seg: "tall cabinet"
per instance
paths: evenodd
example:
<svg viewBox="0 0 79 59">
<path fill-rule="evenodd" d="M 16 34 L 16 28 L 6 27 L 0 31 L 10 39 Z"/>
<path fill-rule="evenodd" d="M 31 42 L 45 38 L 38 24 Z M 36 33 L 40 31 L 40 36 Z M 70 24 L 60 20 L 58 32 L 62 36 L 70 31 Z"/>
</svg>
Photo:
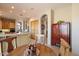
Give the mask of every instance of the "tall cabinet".
<svg viewBox="0 0 79 59">
<path fill-rule="evenodd" d="M 64 23 L 60 23 L 52 24 L 52 25 L 51 29 L 52 27 L 51 31 L 52 29 L 51 34 L 51 44 L 54 45 L 58 45 L 59 44 L 60 46 L 60 39 L 63 38 L 71 47 L 71 27 L 70 22 L 62 22 Z"/>
<path fill-rule="evenodd" d="M 52 24 L 51 31 L 52 29 L 51 34 L 51 44 L 54 45 L 60 44 L 60 37 L 59 33 L 60 35 L 59 28 L 59 24 L 55 23 L 57 24 Z"/>
</svg>

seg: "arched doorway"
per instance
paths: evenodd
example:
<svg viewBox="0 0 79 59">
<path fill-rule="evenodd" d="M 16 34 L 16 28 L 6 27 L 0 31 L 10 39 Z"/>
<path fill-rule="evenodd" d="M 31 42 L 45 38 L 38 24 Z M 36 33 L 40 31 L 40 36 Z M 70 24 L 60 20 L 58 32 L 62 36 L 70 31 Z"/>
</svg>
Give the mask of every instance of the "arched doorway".
<svg viewBox="0 0 79 59">
<path fill-rule="evenodd" d="M 48 34 L 48 17 L 45 13 L 41 18 L 41 34 L 44 35 L 44 44 L 47 44 Z"/>
</svg>

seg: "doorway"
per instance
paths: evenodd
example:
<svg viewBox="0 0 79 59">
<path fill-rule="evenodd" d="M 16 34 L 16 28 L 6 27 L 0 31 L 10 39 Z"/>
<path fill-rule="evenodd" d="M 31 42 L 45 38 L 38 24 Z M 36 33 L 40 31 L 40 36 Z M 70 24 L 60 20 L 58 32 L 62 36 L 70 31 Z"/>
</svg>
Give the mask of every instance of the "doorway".
<svg viewBox="0 0 79 59">
<path fill-rule="evenodd" d="M 38 34 L 38 20 L 35 20 L 31 22 L 31 30 L 33 34 Z"/>
</svg>

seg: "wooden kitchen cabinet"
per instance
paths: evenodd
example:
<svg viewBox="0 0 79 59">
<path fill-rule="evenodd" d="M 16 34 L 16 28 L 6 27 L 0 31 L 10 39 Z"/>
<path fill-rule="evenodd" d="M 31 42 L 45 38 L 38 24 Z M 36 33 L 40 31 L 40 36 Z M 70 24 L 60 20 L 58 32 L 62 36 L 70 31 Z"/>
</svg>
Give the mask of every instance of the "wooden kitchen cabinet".
<svg viewBox="0 0 79 59">
<path fill-rule="evenodd" d="M 10 21 L 10 26 L 8 27 L 12 28 L 15 28 L 15 21 Z"/>
<path fill-rule="evenodd" d="M 0 29 L 8 29 L 15 28 L 15 20 L 11 19 L 4 18 L 0 18 Z"/>
<path fill-rule="evenodd" d="M 10 27 L 9 28 L 10 22 L 7 20 L 2 20 L 2 29 L 9 29 Z"/>
<path fill-rule="evenodd" d="M 0 19 L 0 29 L 2 29 L 2 21 Z"/>
</svg>

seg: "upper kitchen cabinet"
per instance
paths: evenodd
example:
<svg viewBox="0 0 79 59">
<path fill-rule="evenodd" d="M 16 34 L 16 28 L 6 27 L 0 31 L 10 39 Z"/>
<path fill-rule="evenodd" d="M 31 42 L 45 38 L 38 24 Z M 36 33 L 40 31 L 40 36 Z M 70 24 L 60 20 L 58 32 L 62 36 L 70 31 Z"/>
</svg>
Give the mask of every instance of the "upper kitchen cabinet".
<svg viewBox="0 0 79 59">
<path fill-rule="evenodd" d="M 2 29 L 2 21 L 0 19 L 0 29 Z"/>
<path fill-rule="evenodd" d="M 9 29 L 9 26 L 10 24 L 8 20 L 2 20 L 2 29 Z"/>
<path fill-rule="evenodd" d="M 11 19 L 9 27 L 11 28 L 15 28 L 15 21 L 14 20 L 12 21 Z"/>
<path fill-rule="evenodd" d="M 15 28 L 15 20 L 11 19 L 4 18 L 0 18 L 0 28 L 3 29 L 8 29 Z"/>
</svg>

